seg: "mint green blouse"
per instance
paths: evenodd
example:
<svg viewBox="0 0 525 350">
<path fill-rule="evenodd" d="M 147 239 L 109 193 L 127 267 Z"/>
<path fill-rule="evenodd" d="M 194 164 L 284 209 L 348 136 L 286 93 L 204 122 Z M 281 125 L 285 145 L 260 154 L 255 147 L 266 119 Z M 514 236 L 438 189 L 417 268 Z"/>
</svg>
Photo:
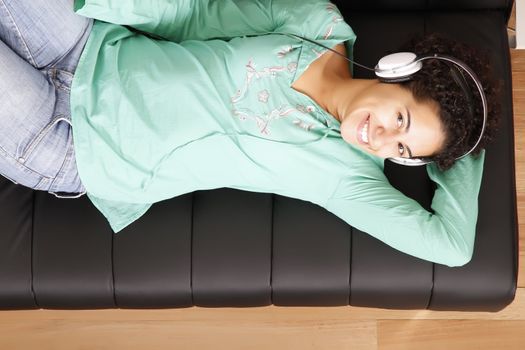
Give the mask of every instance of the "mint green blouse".
<svg viewBox="0 0 525 350">
<path fill-rule="evenodd" d="M 148 0 L 75 0 L 76 13 L 96 20 L 74 76 L 71 92 L 71 103 L 74 143 L 79 173 L 89 198 L 107 219 L 114 232 L 118 232 L 143 215 L 153 203 L 197 190 L 228 188 L 257 192 L 274 193 L 311 202 L 325 208 L 353 226 L 410 255 L 451 266 L 463 265 L 472 258 L 477 216 L 477 198 L 482 177 L 483 157 L 463 159 L 449 171 L 442 173 L 433 165 L 427 167 L 429 175 L 437 185 L 430 212 L 392 187 L 383 174 L 383 160 L 373 157 L 348 144 L 341 138 L 339 122 L 309 97 L 291 88 L 292 83 L 326 50 L 287 34 L 294 34 L 315 40 L 330 47 L 343 42 L 350 57 L 356 36 L 333 3 L 321 0 Z"/>
</svg>

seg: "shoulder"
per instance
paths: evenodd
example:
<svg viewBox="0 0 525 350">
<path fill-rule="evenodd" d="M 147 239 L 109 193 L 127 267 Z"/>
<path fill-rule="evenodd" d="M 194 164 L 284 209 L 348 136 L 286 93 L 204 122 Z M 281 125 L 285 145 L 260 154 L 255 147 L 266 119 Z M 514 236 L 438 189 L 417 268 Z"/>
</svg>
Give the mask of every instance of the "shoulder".
<svg viewBox="0 0 525 350">
<path fill-rule="evenodd" d="M 344 19 L 336 5 L 329 1 L 317 0 L 274 0 L 272 6 L 272 11 L 274 15 L 274 20 L 278 31 L 300 35 L 311 39 L 322 40 L 337 39 L 335 40 L 347 39 L 355 35 L 349 25 L 345 23 Z"/>
</svg>

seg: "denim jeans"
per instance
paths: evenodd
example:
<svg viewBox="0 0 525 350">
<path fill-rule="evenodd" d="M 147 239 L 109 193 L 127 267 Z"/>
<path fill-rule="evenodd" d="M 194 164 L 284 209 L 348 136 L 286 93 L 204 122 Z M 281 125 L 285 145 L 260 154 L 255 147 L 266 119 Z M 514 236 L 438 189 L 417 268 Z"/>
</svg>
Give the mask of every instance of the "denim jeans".
<svg viewBox="0 0 525 350">
<path fill-rule="evenodd" d="M 77 64 L 94 21 L 73 13 L 73 0 L 0 0 L 0 174 L 14 182 L 34 189 L 47 191 L 61 198 L 76 198 L 86 193 L 78 174 L 73 144 L 69 99 L 71 83 Z"/>
</svg>

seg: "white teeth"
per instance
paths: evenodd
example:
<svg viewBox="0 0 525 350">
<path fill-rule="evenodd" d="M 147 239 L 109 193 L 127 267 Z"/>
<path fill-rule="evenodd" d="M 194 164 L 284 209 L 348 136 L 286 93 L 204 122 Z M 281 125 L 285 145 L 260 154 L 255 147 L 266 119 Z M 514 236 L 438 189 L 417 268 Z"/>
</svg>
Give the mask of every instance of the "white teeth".
<svg viewBox="0 0 525 350">
<path fill-rule="evenodd" d="M 361 136 L 363 141 L 366 143 L 368 143 L 368 130 L 369 122 L 368 119 L 364 126 L 361 132 Z"/>
</svg>

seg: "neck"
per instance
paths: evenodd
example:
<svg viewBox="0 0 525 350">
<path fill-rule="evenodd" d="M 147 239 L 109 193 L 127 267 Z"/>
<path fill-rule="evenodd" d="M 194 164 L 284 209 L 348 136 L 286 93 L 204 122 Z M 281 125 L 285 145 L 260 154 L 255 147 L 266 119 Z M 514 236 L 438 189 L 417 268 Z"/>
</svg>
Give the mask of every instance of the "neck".
<svg viewBox="0 0 525 350">
<path fill-rule="evenodd" d="M 380 83 L 377 79 L 354 79 L 350 77 L 335 77 L 328 80 L 326 92 L 323 97 L 323 103 L 320 105 L 341 123 L 347 114 L 346 108 L 356 96 L 360 94 L 364 90 L 372 85 Z"/>
</svg>

